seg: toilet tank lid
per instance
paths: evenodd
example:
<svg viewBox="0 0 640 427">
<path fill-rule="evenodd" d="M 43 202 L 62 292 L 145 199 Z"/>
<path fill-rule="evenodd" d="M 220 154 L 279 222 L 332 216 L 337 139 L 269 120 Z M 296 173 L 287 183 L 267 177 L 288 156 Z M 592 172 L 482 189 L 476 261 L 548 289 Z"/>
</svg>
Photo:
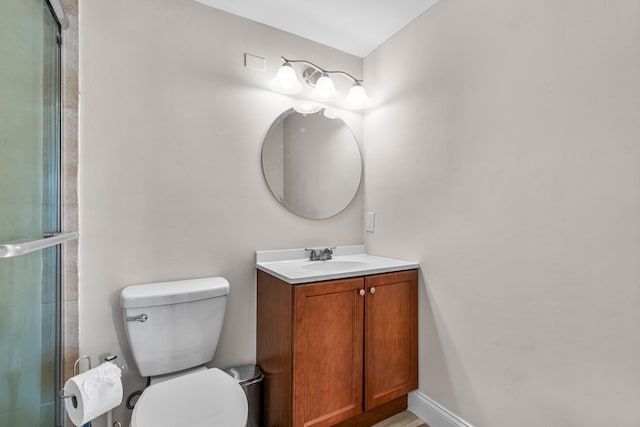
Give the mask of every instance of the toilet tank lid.
<svg viewBox="0 0 640 427">
<path fill-rule="evenodd" d="M 229 293 L 229 283 L 224 277 L 207 277 L 203 278 L 176 281 L 131 285 L 124 288 L 121 293 L 120 302 L 122 308 L 133 308 L 175 304 L 224 296 Z"/>
</svg>

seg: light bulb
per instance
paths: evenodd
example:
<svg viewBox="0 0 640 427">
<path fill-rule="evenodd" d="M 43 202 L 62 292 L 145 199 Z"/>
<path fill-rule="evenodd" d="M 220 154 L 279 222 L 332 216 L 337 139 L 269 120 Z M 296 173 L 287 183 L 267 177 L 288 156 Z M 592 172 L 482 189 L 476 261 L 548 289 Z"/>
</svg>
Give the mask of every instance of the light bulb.
<svg viewBox="0 0 640 427">
<path fill-rule="evenodd" d="M 312 99 L 319 101 L 331 101 L 336 99 L 339 95 L 335 88 L 334 84 L 332 80 L 328 74 L 324 73 L 316 82 L 315 86 L 309 94 Z"/>
<path fill-rule="evenodd" d="M 305 103 L 297 105 L 293 107 L 296 112 L 306 115 L 310 114 L 314 114 L 318 112 L 322 109 L 322 106 L 316 103 L 314 103 L 308 102 L 310 103 Z"/>
<path fill-rule="evenodd" d="M 302 92 L 303 88 L 302 84 L 298 80 L 296 73 L 292 66 L 286 61 L 279 69 L 276 75 L 269 83 L 270 88 L 275 91 L 286 94 L 296 94 Z"/>
<path fill-rule="evenodd" d="M 355 110 L 362 110 L 370 107 L 372 103 L 371 99 L 367 96 L 366 92 L 359 82 L 356 82 L 352 87 L 349 92 L 344 102 L 344 107 Z"/>
</svg>

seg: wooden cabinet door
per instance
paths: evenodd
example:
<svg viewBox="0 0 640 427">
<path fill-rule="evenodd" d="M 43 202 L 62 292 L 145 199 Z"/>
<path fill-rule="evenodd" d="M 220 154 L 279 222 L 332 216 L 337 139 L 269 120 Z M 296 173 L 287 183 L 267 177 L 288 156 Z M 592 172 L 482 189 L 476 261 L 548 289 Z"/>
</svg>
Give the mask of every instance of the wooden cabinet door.
<svg viewBox="0 0 640 427">
<path fill-rule="evenodd" d="M 293 427 L 329 426 L 352 417 L 362 412 L 363 356 L 363 311 L 365 298 L 359 294 L 364 288 L 364 278 L 354 278 L 294 286 L 293 341 Z"/>
<path fill-rule="evenodd" d="M 369 276 L 365 278 L 366 291 L 365 320 L 365 366 L 364 370 L 365 380 L 364 387 L 365 411 L 406 394 L 418 387 L 417 332 L 418 323 L 417 302 L 417 269 L 399 272 Z"/>
</svg>

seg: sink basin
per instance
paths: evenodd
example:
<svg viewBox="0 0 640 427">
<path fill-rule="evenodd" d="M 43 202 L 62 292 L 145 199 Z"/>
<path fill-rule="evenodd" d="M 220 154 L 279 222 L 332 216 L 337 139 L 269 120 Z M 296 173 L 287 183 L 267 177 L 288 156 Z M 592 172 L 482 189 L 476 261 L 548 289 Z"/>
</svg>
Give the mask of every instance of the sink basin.
<svg viewBox="0 0 640 427">
<path fill-rule="evenodd" d="M 338 246 L 333 250 L 333 259 L 325 261 L 309 261 L 309 251 L 301 248 L 269 251 L 256 251 L 256 267 L 260 270 L 292 285 L 354 277 L 360 277 L 364 276 L 419 268 L 418 263 L 366 254 L 364 245 L 355 245 L 353 246 Z"/>
<path fill-rule="evenodd" d="M 330 272 L 341 272 L 366 268 L 370 263 L 362 261 L 348 260 L 331 260 L 327 261 L 310 261 L 301 266 L 301 268 L 307 270 L 311 271 Z"/>
</svg>

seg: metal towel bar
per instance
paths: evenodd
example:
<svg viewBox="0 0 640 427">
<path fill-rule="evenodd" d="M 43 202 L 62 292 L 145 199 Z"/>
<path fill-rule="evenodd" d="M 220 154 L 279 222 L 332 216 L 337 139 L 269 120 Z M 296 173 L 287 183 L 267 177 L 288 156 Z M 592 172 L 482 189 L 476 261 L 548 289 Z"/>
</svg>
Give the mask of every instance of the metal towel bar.
<svg viewBox="0 0 640 427">
<path fill-rule="evenodd" d="M 4 244 L 0 245 L 0 258 L 8 258 L 30 253 L 53 246 L 54 246 L 67 241 L 76 239 L 80 236 L 78 232 L 63 232 L 61 233 L 53 233 L 41 239 L 9 244 Z"/>
</svg>

